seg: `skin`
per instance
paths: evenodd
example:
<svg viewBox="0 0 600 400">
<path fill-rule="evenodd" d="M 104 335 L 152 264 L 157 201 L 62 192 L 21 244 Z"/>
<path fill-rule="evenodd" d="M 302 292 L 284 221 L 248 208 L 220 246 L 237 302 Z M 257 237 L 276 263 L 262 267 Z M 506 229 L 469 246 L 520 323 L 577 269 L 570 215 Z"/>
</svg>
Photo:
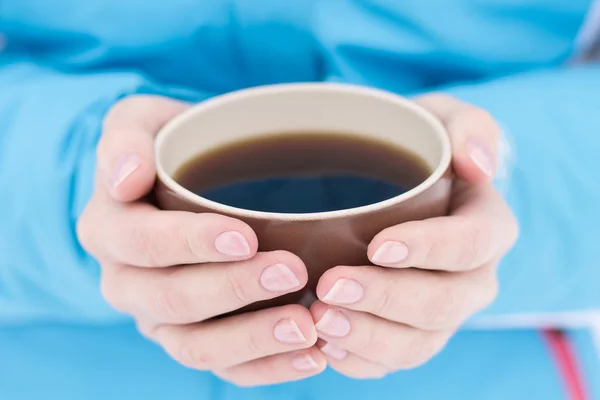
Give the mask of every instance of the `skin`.
<svg viewBox="0 0 600 400">
<path fill-rule="evenodd" d="M 446 96 L 434 94 L 414 100 L 438 116 L 447 127 L 453 146 L 453 166 L 457 177 L 450 216 L 402 224 L 380 232 L 369 245 L 368 256 L 376 266 L 338 266 L 323 274 L 317 289 L 318 299 L 309 310 L 297 304 L 219 319 L 212 318 L 254 302 L 300 290 L 307 282 L 306 267 L 298 257 L 285 251 L 259 252 L 256 234 L 243 222 L 219 215 L 161 211 L 142 201 L 152 188 L 155 178 L 153 138 L 162 126 L 190 105 L 157 96 L 132 96 L 116 104 L 106 117 L 99 146 L 95 190 L 78 223 L 78 236 L 84 248 L 98 260 L 102 268 L 101 289 L 106 300 L 117 309 L 133 316 L 141 333 L 163 347 L 175 360 L 191 368 L 211 372 L 240 386 L 257 386 L 303 379 L 320 373 L 328 366 L 353 378 L 377 378 L 396 370 L 417 367 L 437 354 L 466 318 L 487 306 L 497 294 L 496 264 L 511 247 L 517 236 L 517 223 L 505 202 L 489 182 L 494 176 L 499 128 L 486 112 Z"/>
</svg>

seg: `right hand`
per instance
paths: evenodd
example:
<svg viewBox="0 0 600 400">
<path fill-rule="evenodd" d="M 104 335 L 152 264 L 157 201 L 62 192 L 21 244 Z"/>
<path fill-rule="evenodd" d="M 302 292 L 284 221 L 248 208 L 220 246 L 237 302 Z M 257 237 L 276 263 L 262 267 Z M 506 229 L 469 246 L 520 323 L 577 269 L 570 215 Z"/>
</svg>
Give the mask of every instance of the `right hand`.
<svg viewBox="0 0 600 400">
<path fill-rule="evenodd" d="M 220 215 L 160 210 L 141 200 L 152 190 L 155 177 L 153 142 L 155 134 L 165 123 L 188 107 L 185 103 L 155 96 L 133 96 L 117 103 L 107 115 L 98 149 L 96 180 L 93 196 L 78 222 L 78 236 L 83 247 L 98 260 L 102 268 L 101 289 L 106 300 L 118 310 L 133 316 L 142 334 L 161 345 L 175 360 L 186 366 L 200 370 L 209 370 L 221 377 L 238 385 L 251 386 L 277 383 L 301 379 L 320 373 L 326 366 L 326 359 L 315 346 L 317 335 L 311 315 L 307 309 L 299 305 L 290 305 L 219 319 L 212 318 L 239 309 L 248 304 L 300 290 L 307 282 L 307 271 L 301 260 L 293 254 L 282 251 L 257 253 L 257 237 L 250 227 L 241 221 Z"/>
</svg>

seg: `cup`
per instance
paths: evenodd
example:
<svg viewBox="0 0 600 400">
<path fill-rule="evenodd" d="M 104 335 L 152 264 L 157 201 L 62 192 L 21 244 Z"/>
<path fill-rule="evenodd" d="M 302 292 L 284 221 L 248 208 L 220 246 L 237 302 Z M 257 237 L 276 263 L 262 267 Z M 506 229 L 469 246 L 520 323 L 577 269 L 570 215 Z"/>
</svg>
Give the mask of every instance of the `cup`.
<svg viewBox="0 0 600 400">
<path fill-rule="evenodd" d="M 372 238 L 383 229 L 400 223 L 445 215 L 448 209 L 451 189 L 451 148 L 448 136 L 442 124 L 426 110 L 406 99 L 391 93 L 359 86 L 324 83 L 302 83 L 263 86 L 234 92 L 216 97 L 194 106 L 165 125 L 158 134 L 155 143 L 157 178 L 154 198 L 161 209 L 216 213 L 239 219 L 250 225 L 257 234 L 260 251 L 287 250 L 299 256 L 308 267 L 309 281 L 304 290 L 271 300 L 255 303 L 236 312 L 242 312 L 299 302 L 312 297 L 319 278 L 326 270 L 341 265 L 356 266 L 370 264 L 367 255 L 367 247 Z M 370 205 L 343 210 L 303 214 L 292 214 L 255 211 L 228 206 L 206 199 L 184 188 L 173 179 L 174 174 L 182 165 L 201 154 L 229 144 L 271 134 L 282 135 L 287 132 L 356 132 L 366 138 L 385 141 L 402 147 L 422 157 L 432 172 L 428 178 L 416 187 L 396 197 Z"/>
</svg>

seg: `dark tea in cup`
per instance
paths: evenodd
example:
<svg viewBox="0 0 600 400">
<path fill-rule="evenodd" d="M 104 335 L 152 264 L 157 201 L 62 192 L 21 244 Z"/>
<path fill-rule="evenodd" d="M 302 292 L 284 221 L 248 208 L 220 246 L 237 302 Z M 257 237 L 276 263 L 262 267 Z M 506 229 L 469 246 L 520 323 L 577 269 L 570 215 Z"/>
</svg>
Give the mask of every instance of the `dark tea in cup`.
<svg viewBox="0 0 600 400">
<path fill-rule="evenodd" d="M 200 154 L 181 166 L 174 175 L 175 181 L 187 189 L 204 198 L 229 206 L 258 211 L 278 213 L 318 213 L 365 206 L 393 198 L 414 188 L 424 181 L 431 173 L 431 169 L 420 156 L 392 143 L 363 137 L 359 134 L 318 132 L 293 132 L 262 136 L 231 143 Z"/>
</svg>

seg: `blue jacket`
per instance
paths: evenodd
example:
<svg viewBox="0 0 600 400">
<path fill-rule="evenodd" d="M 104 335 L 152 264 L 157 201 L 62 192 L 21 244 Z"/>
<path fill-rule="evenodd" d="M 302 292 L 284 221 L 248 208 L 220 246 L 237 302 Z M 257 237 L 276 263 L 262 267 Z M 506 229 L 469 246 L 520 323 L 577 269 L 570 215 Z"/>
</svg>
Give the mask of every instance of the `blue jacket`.
<svg viewBox="0 0 600 400">
<path fill-rule="evenodd" d="M 597 249 L 600 230 L 600 101 L 600 66 L 581 61 L 600 35 L 600 2 L 591 0 L 253 0 L 0 0 L 0 182 L 0 399 L 198 399 L 433 399 L 566 399 L 570 390 L 557 355 L 571 352 L 591 399 L 600 399 L 600 347 L 592 327 L 600 327 L 600 268 Z M 521 222 L 521 240 L 500 266 L 501 292 L 497 301 L 465 326 L 438 357 L 420 369 L 397 373 L 379 381 L 353 381 L 330 371 L 306 381 L 256 389 L 238 389 L 210 375 L 185 369 L 137 334 L 129 318 L 112 310 L 99 295 L 99 266 L 76 242 L 75 223 L 91 193 L 96 146 L 104 113 L 120 98 L 135 93 L 153 93 L 194 101 L 248 86 L 292 81 L 341 81 L 380 87 L 406 96 L 439 89 L 486 108 L 499 120 L 512 141 L 512 162 L 505 172 L 505 195 Z M 568 328 L 564 341 L 551 340 L 538 329 L 552 325 Z"/>
</svg>

